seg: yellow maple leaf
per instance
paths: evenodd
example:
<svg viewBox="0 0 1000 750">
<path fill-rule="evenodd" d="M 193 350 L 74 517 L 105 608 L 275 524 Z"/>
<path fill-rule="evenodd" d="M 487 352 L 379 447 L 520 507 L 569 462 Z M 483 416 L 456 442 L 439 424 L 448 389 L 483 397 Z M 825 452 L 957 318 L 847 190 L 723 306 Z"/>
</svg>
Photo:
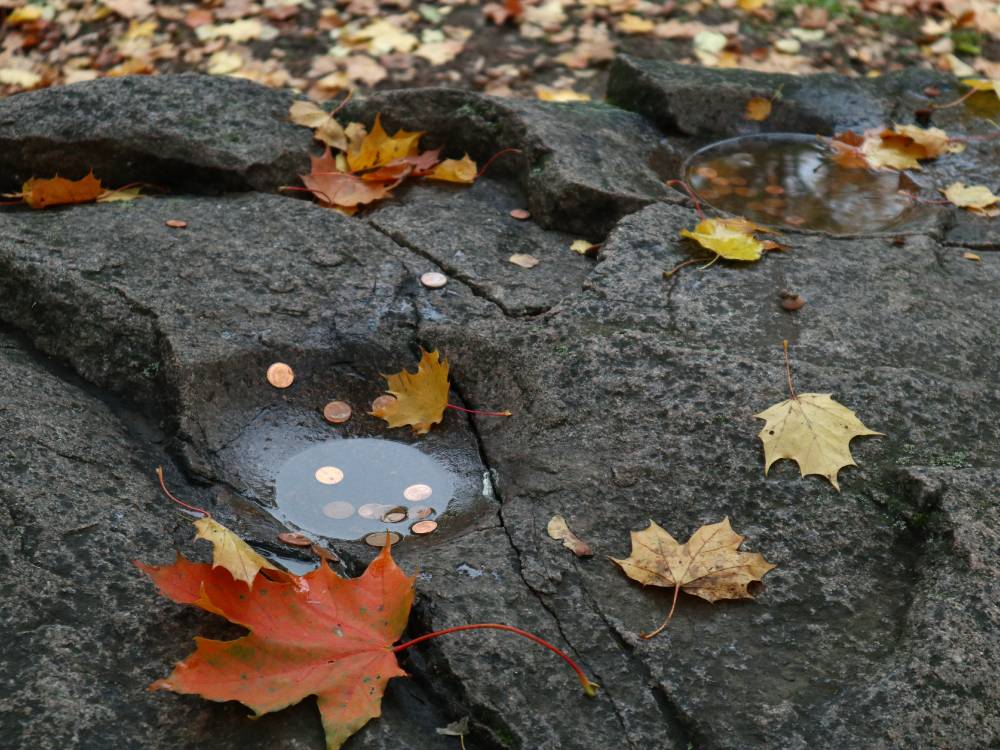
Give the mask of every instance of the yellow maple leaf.
<svg viewBox="0 0 1000 750">
<path fill-rule="evenodd" d="M 1000 80 L 968 78 L 970 79 L 964 79 L 960 82 L 976 91 L 991 91 L 1000 97 Z"/>
<path fill-rule="evenodd" d="M 990 216 L 998 215 L 998 209 L 993 205 L 1000 201 L 1000 196 L 994 195 L 990 189 L 983 185 L 975 185 L 967 186 L 960 182 L 954 182 L 941 191 L 950 202 L 959 207 L 965 208 L 975 213 Z"/>
<path fill-rule="evenodd" d="M 229 571 L 235 580 L 243 580 L 251 589 L 255 578 L 260 569 L 280 570 L 260 555 L 234 533 L 216 521 L 210 515 L 193 522 L 197 530 L 196 539 L 208 540 L 213 546 L 213 567 L 223 567 Z"/>
<path fill-rule="evenodd" d="M 734 532 L 727 517 L 720 522 L 701 526 L 682 546 L 664 529 L 651 520 L 646 529 L 631 532 L 632 552 L 627 559 L 612 559 L 628 577 L 644 585 L 675 588 L 672 607 L 663 623 L 652 632 L 643 634 L 642 638 L 651 638 L 663 630 L 672 618 L 680 591 L 700 597 L 710 602 L 725 599 L 753 598 L 748 589 L 750 583 L 759 582 L 764 575 L 775 567 L 760 554 L 738 551 L 745 538 Z"/>
<path fill-rule="evenodd" d="M 314 130 L 314 137 L 329 146 L 342 150 L 348 150 L 348 141 L 344 129 L 335 118 L 311 101 L 299 100 L 292 104 L 289 111 L 289 118 L 294 123 Z"/>
<path fill-rule="evenodd" d="M 383 128 L 378 114 L 370 132 L 352 142 L 347 152 L 347 162 L 351 172 L 356 172 L 385 165 L 398 159 L 418 154 L 419 142 L 422 132 L 398 130 L 391 138 Z"/>
<path fill-rule="evenodd" d="M 477 165 L 466 153 L 461 160 L 447 159 L 438 164 L 432 172 L 426 176 L 429 179 L 439 180 L 471 185 L 477 177 Z"/>
<path fill-rule="evenodd" d="M 145 197 L 141 192 L 141 186 L 134 186 L 132 187 L 127 187 L 114 190 L 107 190 L 103 192 L 96 198 L 96 202 L 100 203 L 121 202 L 134 200 Z"/>
<path fill-rule="evenodd" d="M 873 129 L 866 131 L 859 148 L 868 166 L 874 169 L 890 169 L 894 170 L 921 169 L 920 161 L 936 158 L 946 153 L 957 153 L 964 150 L 964 144 L 950 139 L 946 132 L 938 128 L 922 128 L 911 125 L 896 125 L 892 128 Z"/>
<path fill-rule="evenodd" d="M 856 465 L 850 452 L 849 443 L 856 436 L 876 436 L 884 434 L 867 428 L 850 409 L 833 400 L 830 394 L 805 393 L 794 396 L 754 415 L 766 422 L 759 435 L 765 450 L 765 476 L 773 463 L 783 458 L 791 459 L 797 462 L 802 476 L 817 474 L 827 478 L 839 492 L 837 477 L 840 468 Z"/>
<path fill-rule="evenodd" d="M 426 434 L 433 425 L 441 422 L 448 402 L 449 381 L 448 377 L 449 365 L 447 360 L 442 360 L 437 351 L 429 352 L 422 350 L 422 355 L 415 374 L 404 370 L 392 375 L 383 375 L 387 382 L 387 392 L 396 399 L 374 407 L 370 414 L 386 421 L 390 428 L 410 425 L 416 435 Z"/>
<path fill-rule="evenodd" d="M 692 231 L 684 229 L 679 233 L 684 237 L 695 240 L 701 246 L 713 252 L 718 256 L 729 260 L 752 261 L 759 260 L 768 245 L 754 236 L 755 231 L 769 231 L 743 218 L 730 218 L 726 219 L 704 219 Z"/>
</svg>

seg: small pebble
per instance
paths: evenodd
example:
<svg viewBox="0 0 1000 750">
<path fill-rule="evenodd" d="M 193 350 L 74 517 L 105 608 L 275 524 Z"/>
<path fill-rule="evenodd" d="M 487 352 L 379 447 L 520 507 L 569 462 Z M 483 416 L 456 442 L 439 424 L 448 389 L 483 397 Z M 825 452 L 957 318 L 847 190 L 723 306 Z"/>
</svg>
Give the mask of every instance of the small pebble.
<svg viewBox="0 0 1000 750">
<path fill-rule="evenodd" d="M 448 282 L 448 277 L 440 272 L 428 272 L 421 275 L 420 280 L 425 287 L 435 289 L 445 286 Z"/>
<path fill-rule="evenodd" d="M 519 209 L 512 209 L 509 214 L 512 218 L 523 221 L 528 220 L 531 216 L 530 212 L 525 209 Z"/>
</svg>

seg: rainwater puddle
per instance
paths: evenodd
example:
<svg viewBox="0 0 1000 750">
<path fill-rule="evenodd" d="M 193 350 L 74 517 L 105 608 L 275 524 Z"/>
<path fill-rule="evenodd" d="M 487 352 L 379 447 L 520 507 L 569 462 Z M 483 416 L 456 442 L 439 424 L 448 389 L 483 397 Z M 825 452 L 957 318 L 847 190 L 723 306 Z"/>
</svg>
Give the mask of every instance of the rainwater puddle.
<svg viewBox="0 0 1000 750">
<path fill-rule="evenodd" d="M 701 200 L 714 208 L 770 226 L 821 231 L 833 234 L 854 234 L 896 229 L 914 214 L 913 201 L 900 189 L 913 190 L 913 183 L 906 176 L 895 172 L 843 168 L 832 161 L 833 150 L 815 136 L 800 134 L 771 134 L 735 138 L 710 145 L 693 154 L 684 165 L 685 179 Z"/>
<path fill-rule="evenodd" d="M 434 519 L 446 510 L 455 490 L 455 477 L 442 464 L 414 447 L 392 441 L 368 438 L 334 440 L 318 444 L 296 454 L 284 463 L 277 474 L 275 490 L 276 517 L 300 529 L 333 539 L 356 540 L 371 536 L 369 543 L 382 543 L 386 531 L 392 532 L 394 541 L 406 535 L 432 533 L 437 525 Z"/>
</svg>

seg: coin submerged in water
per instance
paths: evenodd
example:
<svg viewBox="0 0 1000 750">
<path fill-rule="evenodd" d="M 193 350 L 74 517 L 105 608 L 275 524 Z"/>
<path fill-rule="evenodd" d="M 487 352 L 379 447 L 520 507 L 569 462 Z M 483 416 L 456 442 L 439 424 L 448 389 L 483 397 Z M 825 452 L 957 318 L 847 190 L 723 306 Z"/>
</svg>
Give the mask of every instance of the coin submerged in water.
<svg viewBox="0 0 1000 750">
<path fill-rule="evenodd" d="M 412 502 L 418 502 L 429 498 L 432 494 L 432 489 L 429 485 L 423 484 L 414 484 L 405 488 L 403 492 L 404 498 Z"/>
<path fill-rule="evenodd" d="M 323 514 L 332 519 L 344 519 L 349 517 L 354 514 L 354 507 L 351 503 L 344 501 L 332 501 L 323 506 Z"/>
<path fill-rule="evenodd" d="M 294 372 L 290 366 L 281 362 L 275 362 L 267 370 L 266 375 L 266 379 L 273 387 L 281 389 L 287 388 L 293 384 L 294 380 Z"/>
<path fill-rule="evenodd" d="M 390 532 L 380 531 L 367 534 L 364 538 L 364 542 L 373 547 L 384 547 L 388 541 L 389 544 L 396 544 L 403 538 L 398 532 Z"/>
<path fill-rule="evenodd" d="M 344 474 L 342 470 L 337 467 L 331 466 L 322 466 L 316 470 L 314 475 L 317 481 L 324 484 L 336 484 L 343 480 Z"/>
<path fill-rule="evenodd" d="M 412 533 L 419 535 L 423 535 L 431 533 L 437 529 L 438 523 L 432 520 L 422 520 L 412 525 L 410 529 Z"/>
<path fill-rule="evenodd" d="M 345 401 L 332 401 L 326 404 L 323 410 L 324 419 L 328 422 L 334 424 L 340 424 L 349 420 L 352 415 L 352 408 Z"/>
</svg>

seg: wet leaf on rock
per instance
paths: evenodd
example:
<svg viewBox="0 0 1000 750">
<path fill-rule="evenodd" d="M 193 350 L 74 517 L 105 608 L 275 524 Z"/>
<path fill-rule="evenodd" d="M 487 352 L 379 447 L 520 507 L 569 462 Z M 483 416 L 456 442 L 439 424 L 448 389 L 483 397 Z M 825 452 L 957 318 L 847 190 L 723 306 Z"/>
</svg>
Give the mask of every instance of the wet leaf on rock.
<svg viewBox="0 0 1000 750">
<path fill-rule="evenodd" d="M 449 365 L 446 359 L 442 360 L 438 352 L 423 351 L 416 373 L 403 370 L 393 375 L 383 375 L 387 382 L 387 392 L 396 398 L 373 404 L 371 414 L 386 421 L 391 428 L 409 425 L 417 435 L 426 434 L 433 425 L 441 422 L 448 402 L 449 382 Z"/>
</svg>

